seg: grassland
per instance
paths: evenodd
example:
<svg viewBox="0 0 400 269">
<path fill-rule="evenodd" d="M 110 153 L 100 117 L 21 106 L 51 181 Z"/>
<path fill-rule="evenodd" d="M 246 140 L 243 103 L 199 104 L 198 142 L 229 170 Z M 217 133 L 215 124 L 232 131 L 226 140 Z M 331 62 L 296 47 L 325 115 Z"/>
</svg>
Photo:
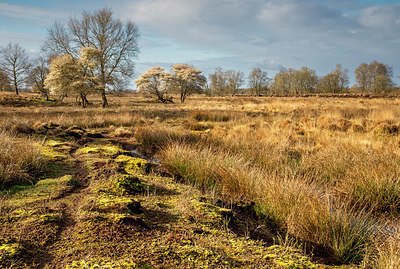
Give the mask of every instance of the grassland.
<svg viewBox="0 0 400 269">
<path fill-rule="evenodd" d="M 0 223 L 0 266 L 11 268 L 174 268 L 396 268 L 400 261 L 399 213 L 400 209 L 400 100 L 395 98 L 335 97 L 228 97 L 210 98 L 194 96 L 182 104 L 159 104 L 144 96 L 132 95 L 110 97 L 110 108 L 99 109 L 100 100 L 88 99 L 93 103 L 86 109 L 79 109 L 72 100 L 47 102 L 30 94 L 17 98 L 5 94 L 0 97 Z"/>
</svg>

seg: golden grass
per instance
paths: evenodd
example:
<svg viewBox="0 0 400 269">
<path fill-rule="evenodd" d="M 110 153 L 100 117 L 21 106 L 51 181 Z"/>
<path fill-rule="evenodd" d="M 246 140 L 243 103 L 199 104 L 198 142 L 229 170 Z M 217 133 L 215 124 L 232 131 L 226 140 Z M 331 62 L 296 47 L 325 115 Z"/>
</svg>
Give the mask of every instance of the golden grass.
<svg viewBox="0 0 400 269">
<path fill-rule="evenodd" d="M 225 200 L 233 203 L 238 201 L 255 202 L 262 212 L 292 236 L 304 241 L 323 246 L 339 261 L 344 263 L 363 262 L 388 268 L 399 260 L 398 230 L 391 234 L 381 232 L 382 223 L 391 218 L 397 221 L 400 210 L 400 119 L 400 99 L 392 99 L 297 97 L 278 98 L 274 97 L 229 97 L 207 98 L 195 95 L 182 104 L 156 104 L 139 95 L 110 98 L 111 107 L 104 109 L 90 107 L 84 110 L 76 107 L 63 105 L 32 108 L 0 107 L 0 127 L 8 130 L 15 129 L 25 132 L 23 127 L 35 129 L 36 124 L 52 123 L 67 127 L 73 125 L 89 128 L 108 129 L 114 137 L 134 136 L 142 153 L 152 154 L 157 153 L 162 157 L 162 162 L 172 173 L 206 191 L 211 191 Z M 67 100 L 68 105 L 74 100 Z M 95 105 L 100 101 L 94 100 Z"/>
<path fill-rule="evenodd" d="M 2 131 L 0 134 L 0 189 L 1 189 L 12 184 L 17 184 L 32 183 L 35 175 L 43 169 L 46 162 L 40 151 L 40 146 L 35 146 L 36 142 L 34 139 L 26 138 L 17 138 L 13 135 L 11 135 Z"/>
</svg>

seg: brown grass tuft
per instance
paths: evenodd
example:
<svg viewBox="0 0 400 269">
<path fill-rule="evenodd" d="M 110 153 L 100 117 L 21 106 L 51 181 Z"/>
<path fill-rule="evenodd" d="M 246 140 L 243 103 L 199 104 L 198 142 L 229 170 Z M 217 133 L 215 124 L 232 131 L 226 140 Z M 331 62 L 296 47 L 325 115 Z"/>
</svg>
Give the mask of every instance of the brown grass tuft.
<svg viewBox="0 0 400 269">
<path fill-rule="evenodd" d="M 17 184 L 32 183 L 34 176 L 43 170 L 46 162 L 44 158 L 40 153 L 40 146 L 35 146 L 36 142 L 32 139 L 28 138 L 17 138 L 4 132 L 0 132 L 0 189 L 13 184 Z"/>
</svg>

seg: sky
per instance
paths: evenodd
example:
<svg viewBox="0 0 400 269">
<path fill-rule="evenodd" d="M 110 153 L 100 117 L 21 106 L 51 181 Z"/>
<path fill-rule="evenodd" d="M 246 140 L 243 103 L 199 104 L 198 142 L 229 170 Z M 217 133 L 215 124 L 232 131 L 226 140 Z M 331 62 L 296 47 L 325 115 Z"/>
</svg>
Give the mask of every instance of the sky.
<svg viewBox="0 0 400 269">
<path fill-rule="evenodd" d="M 244 72 L 246 76 L 255 67 L 259 67 L 268 73 L 271 78 L 282 68 L 298 68 L 305 66 L 316 70 L 319 75 L 325 75 L 334 69 L 337 63 L 349 70 L 350 82 L 354 84 L 354 71 L 359 64 L 376 60 L 392 66 L 395 82 L 399 84 L 400 66 L 400 0 L 215 0 L 88 0 L 84 1 L 72 0 L 22 0 L 4 1 L 0 0 L 0 47 L 4 47 L 10 42 L 19 43 L 33 57 L 39 56 L 42 45 L 47 35 L 47 28 L 56 22 L 64 23 L 72 16 L 79 17 L 84 10 L 93 11 L 106 7 L 111 9 L 115 17 L 125 21 L 130 20 L 136 23 L 140 30 L 140 53 L 136 62 L 137 76 L 151 66 L 159 65 L 167 69 L 174 63 L 188 63 L 202 70 L 207 75 L 214 72 L 216 67 L 221 67 L 225 70 L 231 69 Z"/>
</svg>

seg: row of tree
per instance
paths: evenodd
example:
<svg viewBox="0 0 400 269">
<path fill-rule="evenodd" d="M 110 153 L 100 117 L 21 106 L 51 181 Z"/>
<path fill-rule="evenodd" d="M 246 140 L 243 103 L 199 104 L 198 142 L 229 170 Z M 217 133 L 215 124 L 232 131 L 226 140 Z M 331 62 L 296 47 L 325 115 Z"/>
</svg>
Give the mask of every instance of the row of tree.
<svg viewBox="0 0 400 269">
<path fill-rule="evenodd" d="M 126 88 L 133 75 L 134 61 L 139 51 L 138 46 L 138 27 L 132 22 L 123 23 L 121 20 L 113 18 L 111 10 L 103 9 L 92 13 L 84 12 L 81 17 L 71 17 L 66 24 L 56 23 L 48 29 L 48 36 L 43 47 L 42 56 L 34 60 L 30 60 L 25 50 L 18 44 L 11 43 L 0 51 L 0 90 L 14 89 L 17 95 L 23 86 L 28 87 L 48 98 L 50 93 L 62 96 L 70 95 L 79 97 L 83 106 L 88 103 L 86 96 L 90 93 L 101 93 L 103 107 L 108 105 L 106 92 Z M 224 95 L 229 95 L 233 96 L 241 92 L 245 81 L 245 76 L 243 72 L 218 68 L 209 77 L 208 81 L 201 71 L 191 66 L 184 64 L 177 64 L 172 66 L 172 71 L 168 72 L 158 66 L 151 68 L 141 75 L 136 81 L 138 89 L 153 94 L 162 102 L 168 102 L 172 100 L 170 94 L 179 94 L 182 103 L 191 93 L 204 93 L 215 96 Z M 280 70 L 273 78 L 269 78 L 267 73 L 259 68 L 254 68 L 247 77 L 248 86 L 247 93 L 256 95 L 269 94 L 301 94 L 321 92 L 337 93 L 347 91 L 349 87 L 348 70 L 338 65 L 333 71 L 325 76 L 319 77 L 313 69 L 303 67 L 297 70 L 290 68 Z M 375 61 L 369 64 L 363 63 L 354 71 L 358 89 L 362 92 L 385 93 L 394 89 L 392 66 Z"/>
<path fill-rule="evenodd" d="M 112 13 L 109 9 L 102 9 L 92 13 L 84 12 L 81 17 L 71 17 L 66 24 L 56 23 L 48 29 L 48 36 L 43 47 L 42 56 L 33 61 L 29 59 L 26 52 L 19 45 L 11 43 L 0 51 L 0 89 L 14 88 L 17 95 L 22 85 L 30 87 L 48 97 L 50 92 L 64 95 L 68 94 L 83 97 L 90 92 L 97 92 L 101 94 L 103 107 L 108 105 L 106 91 L 116 90 L 127 87 L 129 80 L 134 74 L 134 61 L 139 51 L 138 44 L 138 28 L 134 23 L 129 21 L 125 23 L 118 19 L 113 18 Z"/>
<path fill-rule="evenodd" d="M 189 93 L 204 93 L 211 96 L 224 96 L 229 95 L 233 96 L 241 92 L 257 95 L 268 94 L 293 95 L 315 93 L 341 93 L 349 91 L 349 81 L 348 70 L 343 68 L 339 63 L 333 71 L 321 77 L 318 76 L 315 70 L 306 67 L 302 67 L 298 70 L 290 68 L 286 69 L 282 69 L 275 75 L 273 79 L 269 78 L 267 72 L 263 71 L 259 68 L 254 68 L 250 73 L 247 78 L 249 88 L 244 90 L 241 88 L 245 82 L 245 77 L 243 72 L 232 70 L 224 71 L 221 67 L 216 68 L 215 72 L 209 75 L 208 83 L 206 83 L 206 79 L 201 75 L 201 71 L 187 65 L 178 65 L 172 66 L 172 73 L 166 72 L 163 68 L 156 66 L 149 69 L 136 80 L 136 85 L 141 92 L 146 92 L 154 95 L 162 102 L 167 102 L 171 101 L 170 93 L 181 93 L 181 88 L 177 87 L 176 80 L 177 75 L 176 66 L 185 66 L 185 71 L 196 84 L 191 90 L 187 90 L 184 96 L 181 100 L 183 102 Z M 395 86 L 392 80 L 392 68 L 385 64 L 374 61 L 369 64 L 363 63 L 356 69 L 355 73 L 357 84 L 357 90 L 361 92 L 380 93 L 387 93 L 394 90 Z M 205 87 L 201 90 L 202 84 Z"/>
<path fill-rule="evenodd" d="M 339 63 L 333 71 L 323 76 L 319 77 L 315 70 L 306 67 L 302 67 L 298 70 L 290 68 L 281 69 L 273 78 L 269 78 L 267 72 L 263 71 L 259 68 L 254 68 L 248 76 L 248 93 L 256 95 L 267 94 L 276 94 L 291 95 L 313 93 L 341 93 L 349 90 L 349 82 L 348 69 L 343 69 Z M 356 89 L 361 92 L 384 93 L 392 91 L 395 86 L 392 80 L 392 68 L 385 64 L 374 61 L 369 64 L 363 62 L 355 71 L 355 76 L 357 84 Z M 233 70 L 224 71 L 220 68 L 217 68 L 214 73 L 209 76 L 209 83 L 206 92 L 212 95 L 234 95 L 240 92 L 240 88 L 244 83 L 244 74 Z"/>
</svg>

